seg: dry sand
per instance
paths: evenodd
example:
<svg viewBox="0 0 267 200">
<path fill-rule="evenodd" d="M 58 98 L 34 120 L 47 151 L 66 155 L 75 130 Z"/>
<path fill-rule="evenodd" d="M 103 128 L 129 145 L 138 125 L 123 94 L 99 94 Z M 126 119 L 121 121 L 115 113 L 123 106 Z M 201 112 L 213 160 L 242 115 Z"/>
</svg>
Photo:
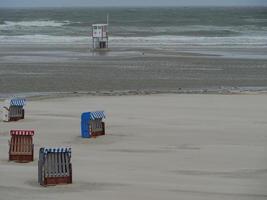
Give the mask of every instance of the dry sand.
<svg viewBox="0 0 267 200">
<path fill-rule="evenodd" d="M 29 101 L 26 110 L 26 119 L 18 122 L 6 123 L 0 122 L 0 200 L 56 199 L 61 200 L 108 199 L 120 200 L 131 199 L 160 199 L 213 200 L 218 199 L 267 200 L 267 157 L 266 153 L 267 137 L 267 95 L 149 95 L 151 96 L 91 97 L 92 96 L 38 100 Z M 41 146 L 72 146 L 73 180 L 73 185 L 50 187 L 45 188 L 37 185 L 37 171 L 38 151 Z M 35 148 L 35 162 L 27 164 L 20 164 L 7 161 L 8 157 L 8 151 L 9 129 L 36 129 L 36 134 L 34 138 Z M 104 109 L 107 114 L 107 135 L 96 139 L 81 139 L 80 134 L 80 115 L 82 111 Z"/>
</svg>

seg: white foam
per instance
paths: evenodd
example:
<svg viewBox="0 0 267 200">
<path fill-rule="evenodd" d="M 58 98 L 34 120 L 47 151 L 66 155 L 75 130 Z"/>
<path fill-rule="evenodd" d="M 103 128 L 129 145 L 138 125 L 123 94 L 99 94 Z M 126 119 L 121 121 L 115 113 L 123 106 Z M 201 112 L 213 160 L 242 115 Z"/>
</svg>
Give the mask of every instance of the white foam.
<svg viewBox="0 0 267 200">
<path fill-rule="evenodd" d="M 1 43 L 6 44 L 14 44 L 29 43 L 27 44 L 36 43 L 40 43 L 51 44 L 56 43 L 54 44 L 60 43 L 58 44 L 65 43 L 88 43 L 90 39 L 89 37 L 85 37 L 63 36 L 59 36 L 41 35 L 23 35 L 21 36 L 0 36 L 0 45 Z"/>
<path fill-rule="evenodd" d="M 199 46 L 207 46 L 205 45 L 212 46 L 258 46 L 267 47 L 267 36 L 247 36 L 225 37 L 206 37 L 184 36 L 175 36 L 165 35 L 163 36 L 141 37 L 111 37 L 110 43 L 111 42 L 112 43 L 113 42 L 117 44 L 130 44 L 138 46 L 152 45 L 159 46 L 163 45 L 172 46 L 182 45 Z"/>
<path fill-rule="evenodd" d="M 58 27 L 63 26 L 70 23 L 69 22 L 69 21 L 58 22 L 53 20 L 38 20 L 36 21 L 5 21 L 3 22 L 5 23 L 0 25 L 0 30 L 6 29 L 14 27 Z"/>
<path fill-rule="evenodd" d="M 180 45 L 201 46 L 227 46 L 232 47 L 240 46 L 244 47 L 246 46 L 250 47 L 252 46 L 263 47 L 267 47 L 267 36 L 248 36 L 226 37 L 204 37 L 182 36 L 174 36 L 167 35 L 163 36 L 159 36 L 139 37 L 122 37 L 116 36 L 110 37 L 110 41 L 111 45 L 120 46 L 133 46 L 137 47 L 152 46 L 176 46 Z M 35 43 L 64 44 L 62 43 L 71 44 L 78 44 L 76 43 L 85 44 L 91 44 L 91 36 L 63 36 L 41 35 L 23 35 L 21 36 L 0 36 L 0 44 L 12 44 L 29 43 L 27 44 Z"/>
</svg>

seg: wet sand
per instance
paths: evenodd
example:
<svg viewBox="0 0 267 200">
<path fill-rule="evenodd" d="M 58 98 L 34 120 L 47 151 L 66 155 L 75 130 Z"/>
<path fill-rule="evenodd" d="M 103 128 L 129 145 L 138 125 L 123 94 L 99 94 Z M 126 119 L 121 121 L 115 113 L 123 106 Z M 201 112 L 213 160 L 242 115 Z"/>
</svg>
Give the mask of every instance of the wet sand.
<svg viewBox="0 0 267 200">
<path fill-rule="evenodd" d="M 18 122 L 6 123 L 0 122 L 0 199 L 6 200 L 51 199 L 112 199 L 116 200 L 125 199 L 161 199 L 218 200 L 222 199 L 235 200 L 265 200 L 267 196 L 267 159 L 266 155 L 267 135 L 267 95 L 173 95 L 126 96 L 117 97 L 113 96 L 94 96 L 36 100 L 29 101 L 26 110 L 26 119 Z M 73 151 L 72 159 L 73 167 L 73 185 L 43 188 L 37 184 L 37 171 L 38 149 L 43 146 L 71 146 Z M 35 162 L 27 164 L 19 164 L 7 161 L 9 133 L 9 129 L 35 129 L 37 133 L 34 137 L 35 149 Z M 87 140 L 80 137 L 80 115 L 82 111 L 104 109 L 107 115 L 106 124 L 107 135 L 96 139 Z"/>
<path fill-rule="evenodd" d="M 106 52 L 94 53 L 90 51 L 89 45 L 83 44 L 1 44 L 0 53 L 0 95 L 11 95 L 21 93 L 70 92 L 96 92 L 107 91 L 112 93 L 114 91 L 146 91 L 150 93 L 153 91 L 169 93 L 171 91 L 178 92 L 182 90 L 218 90 L 222 88 L 264 88 L 265 91 L 267 87 L 267 59 L 262 56 L 267 51 L 266 48 L 258 49 L 245 49 L 202 47 L 170 47 L 166 48 L 158 46 L 157 48 L 127 47 L 113 47 L 110 51 Z"/>
</svg>

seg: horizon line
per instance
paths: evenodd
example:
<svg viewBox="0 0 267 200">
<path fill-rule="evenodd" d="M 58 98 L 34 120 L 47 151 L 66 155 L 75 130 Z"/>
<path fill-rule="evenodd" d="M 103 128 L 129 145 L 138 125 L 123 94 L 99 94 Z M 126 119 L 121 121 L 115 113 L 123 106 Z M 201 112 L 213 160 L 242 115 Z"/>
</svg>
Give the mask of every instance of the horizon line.
<svg viewBox="0 0 267 200">
<path fill-rule="evenodd" d="M 257 8 L 262 7 L 267 7 L 267 3 L 266 5 L 178 5 L 172 6 L 172 5 L 154 6 L 145 5 L 141 6 L 12 6 L 0 7 L 0 9 L 11 9 L 30 8 L 39 8 L 37 9 L 44 8 L 206 8 L 210 7 L 215 8 L 220 8 L 239 7 L 253 7 Z"/>
</svg>

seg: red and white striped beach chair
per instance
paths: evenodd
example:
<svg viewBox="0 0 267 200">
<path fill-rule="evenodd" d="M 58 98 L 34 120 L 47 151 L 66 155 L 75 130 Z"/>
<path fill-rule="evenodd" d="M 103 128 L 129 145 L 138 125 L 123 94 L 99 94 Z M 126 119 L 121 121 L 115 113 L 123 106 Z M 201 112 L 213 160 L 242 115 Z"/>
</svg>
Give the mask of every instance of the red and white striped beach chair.
<svg viewBox="0 0 267 200">
<path fill-rule="evenodd" d="M 9 142 L 9 161 L 24 162 L 29 162 L 33 161 L 34 157 L 34 148 L 33 139 L 34 131 L 32 130 L 12 130 L 10 131 L 11 139 Z"/>
</svg>

